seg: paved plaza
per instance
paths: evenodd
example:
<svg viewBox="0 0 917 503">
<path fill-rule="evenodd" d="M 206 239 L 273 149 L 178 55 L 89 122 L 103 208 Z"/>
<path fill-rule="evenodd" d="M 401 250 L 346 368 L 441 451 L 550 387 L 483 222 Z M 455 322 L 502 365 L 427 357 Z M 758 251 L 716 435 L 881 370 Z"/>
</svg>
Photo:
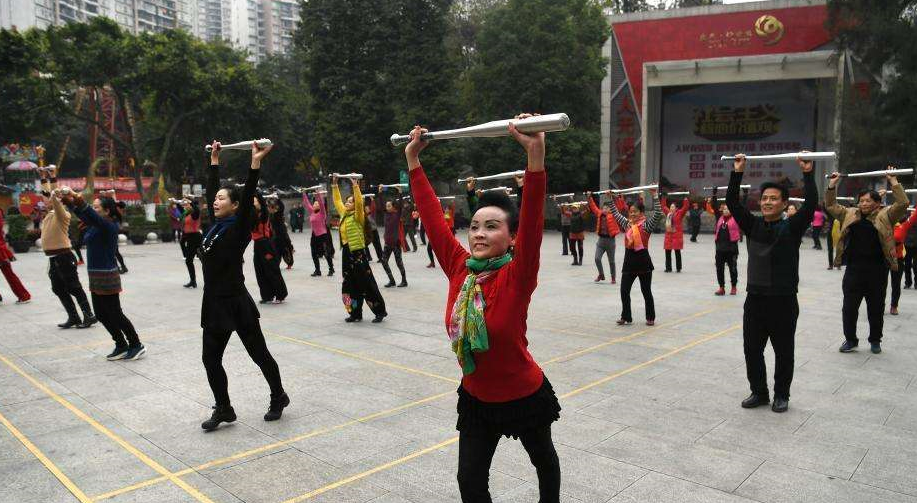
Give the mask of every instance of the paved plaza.
<svg viewBox="0 0 917 503">
<path fill-rule="evenodd" d="M 291 293 L 286 304 L 261 306 L 262 325 L 292 401 L 279 422 L 264 423 L 268 386 L 235 336 L 223 359 L 239 421 L 208 434 L 200 430 L 213 402 L 201 363 L 200 291 L 181 288 L 187 275 L 177 243 L 121 247 L 130 271 L 123 279 L 122 303 L 149 352 L 137 362 L 106 362 L 112 343 L 101 324 L 86 330 L 58 330 L 66 314 L 50 290 L 45 257 L 38 251 L 20 255 L 14 267 L 34 297 L 30 304 L 19 306 L 3 282 L 0 327 L 0 502 L 319 502 L 430 503 L 459 501 L 457 482 L 456 388 L 460 374 L 444 330 L 446 282 L 441 269 L 426 269 L 426 251 L 405 255 L 410 287 L 383 290 L 390 315 L 383 324 L 345 324 L 340 298 L 340 276 L 314 278 L 305 234 L 295 234 L 296 268 L 283 271 Z M 618 285 L 594 284 L 593 235 L 587 236 L 585 265 L 576 268 L 560 252 L 560 235 L 548 231 L 542 249 L 542 266 L 528 321 L 530 349 L 557 390 L 563 410 L 553 432 L 562 467 L 562 502 L 917 502 L 917 290 L 903 290 L 900 316 L 886 316 L 884 353 L 873 356 L 862 340 L 859 352 L 841 355 L 841 271 L 827 271 L 825 253 L 803 242 L 795 372 L 789 411 L 779 415 L 766 408 L 742 410 L 738 403 L 747 396 L 741 330 L 746 265 L 744 244 L 740 254 L 740 296 L 715 297 L 712 236 L 702 235 L 699 243 L 686 243 L 684 273 L 663 274 L 662 235 L 652 237 L 657 326 L 645 327 L 639 285 L 633 287 L 635 325 L 616 327 L 620 306 Z M 519 441 L 503 441 L 494 459 L 490 478 L 491 494 L 500 502 L 537 502 L 537 477 Z M 250 259 L 245 270 L 250 292 L 258 292 Z M 382 266 L 373 264 L 378 283 L 385 283 Z M 861 338 L 866 333 L 865 304 L 861 309 Z M 768 373 L 772 384 L 773 356 L 767 348 Z M 619 238 L 617 253 L 619 270 L 624 248 Z"/>
</svg>

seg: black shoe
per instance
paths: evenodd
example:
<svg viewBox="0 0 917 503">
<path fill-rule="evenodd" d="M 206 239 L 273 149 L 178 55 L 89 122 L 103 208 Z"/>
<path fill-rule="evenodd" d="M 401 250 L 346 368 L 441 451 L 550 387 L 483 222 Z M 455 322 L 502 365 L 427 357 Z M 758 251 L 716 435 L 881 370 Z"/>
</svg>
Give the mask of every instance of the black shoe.
<svg viewBox="0 0 917 503">
<path fill-rule="evenodd" d="M 82 321 L 78 318 L 70 318 L 63 323 L 56 325 L 62 329 L 67 329 L 81 325 Z"/>
<path fill-rule="evenodd" d="M 772 411 L 778 413 L 782 413 L 787 411 L 788 407 L 788 399 L 780 397 L 775 397 L 772 406 Z"/>
<path fill-rule="evenodd" d="M 128 269 L 126 267 L 124 267 L 118 270 L 120 274 L 124 274 L 128 273 Z"/>
<path fill-rule="evenodd" d="M 839 349 L 840 352 L 845 353 L 853 352 L 857 347 L 859 343 L 852 343 L 849 341 L 845 341 Z"/>
<path fill-rule="evenodd" d="M 765 393 L 764 395 L 760 394 L 753 393 L 744 400 L 741 403 L 742 408 L 753 408 L 769 404 L 770 402 L 769 398 Z"/>
<path fill-rule="evenodd" d="M 911 285 L 910 284 L 906 284 L 902 287 L 905 289 L 910 289 L 911 287 Z"/>
<path fill-rule="evenodd" d="M 84 321 L 78 325 L 77 324 L 77 328 L 82 329 L 88 328 L 90 327 L 98 321 L 96 317 L 91 315 L 87 317 L 84 317 Z"/>
<path fill-rule="evenodd" d="M 145 347 L 141 344 L 140 346 L 134 347 L 129 347 L 128 351 L 124 357 L 125 360 L 137 360 L 141 358 L 141 357 L 145 355 L 146 351 Z"/>
<path fill-rule="evenodd" d="M 273 302 L 273 300 L 265 300 L 263 299 L 259 301 L 259 304 L 269 304 Z"/>
<path fill-rule="evenodd" d="M 213 406 L 214 411 L 212 414 L 211 418 L 203 422 L 200 427 L 206 431 L 213 431 L 223 422 L 229 423 L 234 422 L 237 418 L 233 408 L 231 406 L 219 407 Z"/>
<path fill-rule="evenodd" d="M 108 361 L 114 361 L 119 360 L 125 358 L 128 352 L 128 346 L 116 345 L 113 351 L 106 357 Z"/>
<path fill-rule="evenodd" d="M 192 281 L 188 283 L 184 285 L 182 285 L 186 288 L 197 288 L 197 285 L 195 281 Z"/>
<path fill-rule="evenodd" d="M 375 323 L 381 323 L 383 320 L 387 315 L 387 312 L 386 314 L 376 315 L 372 321 L 370 322 Z"/>
<path fill-rule="evenodd" d="M 358 322 L 362 321 L 362 316 L 357 316 L 351 315 L 346 318 L 345 319 L 344 321 L 348 323 Z"/>
<path fill-rule="evenodd" d="M 670 269 L 665 269 L 664 272 L 666 273 L 670 273 L 673 271 Z"/>
<path fill-rule="evenodd" d="M 871 352 L 874 354 L 878 354 L 882 352 L 880 343 L 871 343 Z"/>
<path fill-rule="evenodd" d="M 384 286 L 384 288 L 390 288 L 396 286 L 396 284 L 394 280 L 389 280 Z"/>
<path fill-rule="evenodd" d="M 290 404 L 290 400 L 287 394 L 285 393 L 276 399 L 272 397 L 270 403 L 268 412 L 264 416 L 264 421 L 275 421 L 281 418 L 283 409 Z"/>
<path fill-rule="evenodd" d="M 335 272 L 334 269 L 330 269 L 326 275 L 330 277 L 333 276 Z"/>
<path fill-rule="evenodd" d="M 407 281 L 404 279 L 402 279 L 401 283 L 400 283 L 396 286 L 400 288 L 403 287 L 407 287 L 408 285 Z"/>
<path fill-rule="evenodd" d="M 320 270 L 316 270 L 310 275 L 313 277 L 317 277 L 322 275 L 322 274 Z"/>
</svg>

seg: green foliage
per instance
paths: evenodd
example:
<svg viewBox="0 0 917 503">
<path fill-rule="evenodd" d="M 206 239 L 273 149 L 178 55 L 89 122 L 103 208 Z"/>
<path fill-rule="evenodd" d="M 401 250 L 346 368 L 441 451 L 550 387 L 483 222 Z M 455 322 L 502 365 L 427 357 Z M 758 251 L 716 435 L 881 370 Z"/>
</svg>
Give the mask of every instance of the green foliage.
<svg viewBox="0 0 917 503">
<path fill-rule="evenodd" d="M 492 9 L 485 18 L 477 43 L 477 64 L 469 71 L 466 101 L 476 122 L 511 116 L 524 111 L 546 113 L 565 112 L 571 117 L 573 130 L 548 136 L 547 157 L 552 189 L 581 188 L 587 183 L 587 173 L 596 171 L 599 156 L 600 88 L 606 62 L 601 55 L 601 49 L 610 32 L 599 6 L 587 0 L 509 0 L 506 4 Z M 519 168 L 524 161 L 517 144 L 504 140 L 476 141 L 471 147 L 470 163 L 478 173 Z"/>
<path fill-rule="evenodd" d="M 31 223 L 27 216 L 19 214 L 7 216 L 6 221 L 9 228 L 10 242 L 25 241 L 29 239 L 28 231 Z"/>
<path fill-rule="evenodd" d="M 24 35 L 14 31 L 0 30 L 0 142 L 19 142 L 28 141 L 53 128 L 55 111 L 61 104 L 52 91 L 33 70 L 32 62 L 41 57 L 39 48 Z"/>
<path fill-rule="evenodd" d="M 913 98 L 917 93 L 917 46 L 913 42 L 917 34 L 915 22 L 917 2 L 910 0 L 900 0 L 877 2 L 866 0 L 829 0 L 829 28 L 835 33 L 839 46 L 854 54 L 855 68 L 870 75 L 873 82 L 866 85 L 849 89 L 845 97 L 843 143 L 840 148 L 845 171 L 856 171 L 878 169 L 888 163 L 911 163 L 917 155 L 917 145 L 913 133 L 917 128 L 917 103 Z"/>
</svg>

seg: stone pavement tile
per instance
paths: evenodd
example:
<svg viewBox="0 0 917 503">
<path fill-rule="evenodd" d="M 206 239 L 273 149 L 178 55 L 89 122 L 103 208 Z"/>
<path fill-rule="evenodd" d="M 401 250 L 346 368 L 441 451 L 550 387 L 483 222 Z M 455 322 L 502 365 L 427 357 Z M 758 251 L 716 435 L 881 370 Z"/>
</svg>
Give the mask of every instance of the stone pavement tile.
<svg viewBox="0 0 917 503">
<path fill-rule="evenodd" d="M 729 493 L 656 472 L 648 472 L 645 476 L 616 495 L 607 503 L 752 503 L 753 500 L 746 499 Z"/>
<path fill-rule="evenodd" d="M 171 391 L 161 391 L 151 393 L 126 396 L 117 399 L 97 402 L 95 405 L 132 430 L 142 434 L 152 433 L 161 430 L 165 424 L 181 431 L 192 431 L 197 428 L 202 420 L 209 416 L 207 410 L 198 403 L 183 397 Z"/>
<path fill-rule="evenodd" d="M 411 503 L 410 501 L 398 495 L 391 493 L 387 493 L 371 500 L 367 503 Z"/>
<path fill-rule="evenodd" d="M 367 477 L 371 483 L 413 502 L 460 502 L 457 480 L 458 442 L 396 465 Z M 434 445 L 420 444 L 411 442 L 378 454 L 347 467 L 350 472 L 359 473 L 398 459 Z M 492 469 L 489 481 L 491 495 L 496 498 L 522 485 L 525 481 Z M 502 442 L 497 448 L 497 452 L 506 447 Z M 445 436 L 441 441 L 449 439 Z"/>
<path fill-rule="evenodd" d="M 91 494 L 106 492 L 151 478 L 158 475 L 154 470 L 110 439 L 90 426 L 86 424 L 30 437 L 31 441 L 65 474 L 86 493 Z M 132 437 L 124 432 L 118 432 L 119 436 L 131 443 L 155 461 L 169 469 L 178 469 L 180 465 L 166 453 L 142 441 L 139 437 Z"/>
<path fill-rule="evenodd" d="M 556 444 L 561 444 L 580 449 L 585 449 L 605 440 L 627 427 L 625 425 L 579 413 L 571 410 L 562 410 L 560 420 L 552 424 L 552 436 Z"/>
<path fill-rule="evenodd" d="M 587 502 L 604 502 L 647 473 L 645 469 L 624 463 L 589 452 L 558 444 L 556 447 L 562 472 L 561 492 L 577 500 Z M 493 461 L 492 469 L 532 483 L 537 489 L 538 477 L 525 450 L 520 441 L 508 441 L 500 445 Z"/>
<path fill-rule="evenodd" d="M 493 499 L 495 503 L 529 503 L 538 501 L 540 495 L 537 483 L 525 483 Z M 559 501 L 562 503 L 577 503 L 582 501 L 565 494 L 562 490 Z"/>
<path fill-rule="evenodd" d="M 429 396 L 447 391 L 451 388 L 457 387 L 458 383 L 455 383 L 429 376 L 407 372 L 403 370 L 379 366 L 371 364 L 364 368 L 333 373 L 330 375 L 349 382 L 380 390 L 384 390 L 407 401 L 421 399 Z"/>
<path fill-rule="evenodd" d="M 714 429 L 697 442 L 700 444 L 747 455 L 848 480 L 863 459 L 867 450 L 831 442 L 817 441 L 791 434 L 795 428 L 780 424 L 774 424 L 761 421 L 751 422 L 740 419 L 730 419 Z"/>
<path fill-rule="evenodd" d="M 244 463 L 209 473 L 207 479 L 247 503 L 276 503 L 318 489 L 343 477 L 341 471 L 295 449 L 290 448 L 270 455 L 256 458 Z M 383 490 L 365 485 L 350 485 L 335 489 L 336 501 L 366 502 L 386 492 Z"/>
<path fill-rule="evenodd" d="M 374 427 L 394 435 L 425 444 L 434 444 L 444 438 L 457 434 L 456 428 L 457 414 L 448 415 L 445 419 L 431 407 L 415 407 L 392 415 L 374 419 L 368 423 Z"/>
<path fill-rule="evenodd" d="M 367 423 L 359 423 L 321 435 L 295 442 L 292 446 L 332 466 L 341 467 L 348 465 L 403 444 L 407 443 L 411 440 L 404 436 Z"/>
<path fill-rule="evenodd" d="M 589 451 L 650 470 L 681 478 L 710 487 L 727 491 L 732 491 L 762 463 L 762 459 L 697 444 L 669 441 L 663 437 L 633 428 L 628 428 L 605 441 L 590 448 Z"/>
<path fill-rule="evenodd" d="M 892 427 L 917 433 L 917 405 L 908 404 L 896 406 L 892 413 L 890 414 L 885 423 L 886 426 Z"/>
<path fill-rule="evenodd" d="M 913 476 L 917 471 L 917 456 L 912 450 L 906 450 L 890 448 L 871 448 L 862 461 L 850 480 L 917 497 L 917 481 Z"/>
<path fill-rule="evenodd" d="M 0 485 L 0 501 L 21 503 L 72 502 L 79 501 L 60 482 L 56 477 L 43 466 L 40 462 L 33 458 L 32 460 L 7 463 L 0 462 L 0 471 L 3 475 Z"/>
<path fill-rule="evenodd" d="M 849 392 L 832 395 L 823 395 L 820 401 L 811 405 L 814 410 L 813 414 L 818 417 L 826 417 L 836 420 L 875 424 L 880 425 L 884 424 L 895 408 L 891 400 L 886 400 L 882 397 L 861 392 Z"/>
<path fill-rule="evenodd" d="M 793 400 L 788 411 L 779 415 L 772 412 L 769 407 L 761 407 L 754 409 L 743 409 L 740 404 L 748 395 L 748 390 L 742 390 L 729 393 L 697 391 L 670 405 L 673 409 L 682 410 L 705 416 L 713 416 L 728 420 L 735 420 L 751 425 L 761 425 L 765 427 L 780 426 L 789 435 L 805 422 L 812 414 L 811 410 L 799 405 Z"/>
<path fill-rule="evenodd" d="M 86 400 L 94 402 L 122 399 L 125 397 L 125 389 L 130 389 L 132 397 L 150 393 L 163 392 L 167 390 L 146 377 L 133 372 L 128 368 L 117 365 L 113 365 L 102 374 L 71 378 L 60 378 L 60 384 Z"/>
<path fill-rule="evenodd" d="M 141 503 L 158 502 L 181 503 L 197 503 L 199 500 L 178 486 L 170 482 L 162 482 L 157 484 L 119 495 L 103 501 L 114 503 Z M 242 503 L 240 499 L 198 474 L 190 474 L 181 479 L 216 503 Z"/>
<path fill-rule="evenodd" d="M 347 382 L 326 381 L 305 386 L 300 390 L 300 394 L 307 396 L 309 400 L 324 408 L 355 418 L 403 405 L 410 400 L 389 392 L 354 383 Z"/>
<path fill-rule="evenodd" d="M 900 449 L 905 449 L 917 455 L 917 432 L 899 429 L 893 427 L 863 423 L 856 421 L 841 421 L 822 416 L 810 418 L 795 434 L 805 438 L 817 439 L 828 442 L 837 442 L 867 449 L 881 448 Z"/>
<path fill-rule="evenodd" d="M 197 424 L 187 427 L 177 428 L 173 425 L 166 424 L 160 429 L 143 435 L 149 441 L 170 454 L 187 466 L 196 466 L 212 460 L 227 457 L 243 451 L 274 443 L 277 439 L 260 432 L 240 421 L 228 424 L 224 423 L 216 431 L 204 432 L 200 427 L 200 423 L 210 417 L 211 411 L 202 409 L 195 419 Z"/>
<path fill-rule="evenodd" d="M 577 410 L 582 414 L 618 423 L 623 425 L 639 427 L 643 430 L 665 436 L 670 439 L 692 442 L 711 430 L 723 421 L 723 418 L 709 415 L 696 414 L 688 411 L 673 409 L 657 402 L 645 399 L 641 399 L 631 396 L 624 397 L 615 395 L 607 398 L 590 406 Z"/>
<path fill-rule="evenodd" d="M 735 493 L 764 503 L 807 503 L 813 501 L 829 501 L 839 503 L 914 503 L 916 498 L 866 485 L 787 466 L 772 462 L 766 462 L 738 488 Z"/>
</svg>

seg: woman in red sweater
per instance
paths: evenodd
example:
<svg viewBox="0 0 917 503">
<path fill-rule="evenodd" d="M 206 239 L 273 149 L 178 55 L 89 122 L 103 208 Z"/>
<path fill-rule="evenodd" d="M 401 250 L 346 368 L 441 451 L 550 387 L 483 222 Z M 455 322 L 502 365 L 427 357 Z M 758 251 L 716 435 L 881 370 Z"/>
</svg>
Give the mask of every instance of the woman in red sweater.
<svg viewBox="0 0 917 503">
<path fill-rule="evenodd" d="M 685 197 L 680 208 L 674 203 L 669 204 L 666 197 L 662 197 L 661 206 L 665 219 L 665 226 L 664 247 L 666 260 L 665 261 L 665 272 L 672 272 L 672 253 L 674 250 L 676 261 L 676 271 L 680 273 L 682 269 L 682 259 L 681 252 L 683 248 L 683 221 L 686 214 L 690 207 L 690 202 L 689 197 Z"/>
<path fill-rule="evenodd" d="M 542 235 L 546 178 L 544 170 L 544 133 L 524 135 L 511 127 L 510 132 L 528 153 L 528 166 L 525 176 L 521 217 L 517 217 L 517 206 L 503 193 L 489 192 L 482 195 L 471 221 L 468 237 L 470 253 L 455 238 L 443 216 L 441 207 L 417 157 L 428 143 L 419 138 L 425 130 L 415 126 L 410 144 L 405 149 L 414 200 L 424 222 L 431 245 L 449 281 L 445 321 L 463 376 L 458 392 L 459 465 L 457 478 L 462 499 L 466 502 L 491 502 L 488 486 L 489 468 L 498 443 L 502 435 L 520 439 L 537 471 L 541 502 L 559 502 L 560 466 L 551 436 L 551 423 L 558 419 L 560 407 L 552 387 L 527 349 L 526 324 L 528 307 L 537 283 Z"/>
<path fill-rule="evenodd" d="M 904 242 L 909 230 L 917 220 L 917 211 L 912 211 L 909 217 L 896 224 L 894 228 L 895 251 L 899 267 L 897 271 L 890 271 L 891 279 L 891 287 L 892 291 L 889 314 L 894 315 L 898 315 L 898 307 L 901 291 L 901 281 L 904 270 L 904 259 L 905 255 Z"/>
</svg>

